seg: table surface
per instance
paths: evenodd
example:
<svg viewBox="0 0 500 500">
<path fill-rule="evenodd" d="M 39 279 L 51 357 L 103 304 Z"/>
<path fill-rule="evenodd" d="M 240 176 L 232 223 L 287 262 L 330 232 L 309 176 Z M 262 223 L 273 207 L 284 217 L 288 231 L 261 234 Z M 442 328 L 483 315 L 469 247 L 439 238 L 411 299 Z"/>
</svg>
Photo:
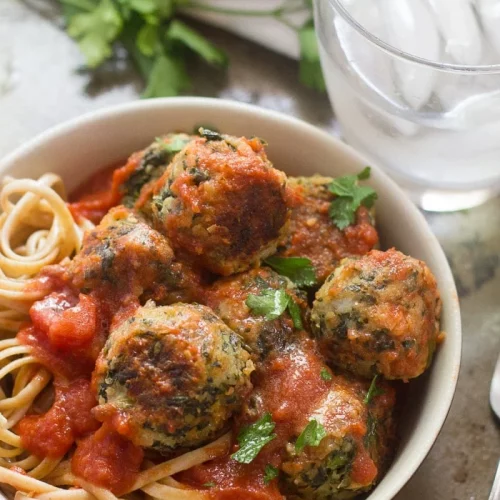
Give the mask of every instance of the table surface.
<svg viewBox="0 0 500 500">
<path fill-rule="evenodd" d="M 488 404 L 489 383 L 500 348 L 500 226 L 499 221 L 500 197 L 478 208 L 453 214 L 424 214 L 443 247 L 452 267 L 460 295 L 464 334 L 462 367 L 456 395 L 448 419 L 433 449 L 414 477 L 398 496 L 397 500 L 487 500 L 500 452 L 500 430 Z M 0 0 L 0 157 L 47 128 L 88 111 L 139 98 L 141 83 L 134 71 L 123 62 L 107 66 L 92 76 L 81 69 L 83 62 L 78 49 L 62 30 L 59 13 L 53 0 Z M 296 116 L 333 133 L 338 132 L 327 97 L 304 88 L 297 81 L 298 66 L 295 62 L 216 29 L 202 27 L 203 31 L 228 52 L 231 62 L 227 73 L 218 72 L 201 64 L 191 69 L 194 79 L 192 94 L 230 99 L 254 104 Z"/>
</svg>

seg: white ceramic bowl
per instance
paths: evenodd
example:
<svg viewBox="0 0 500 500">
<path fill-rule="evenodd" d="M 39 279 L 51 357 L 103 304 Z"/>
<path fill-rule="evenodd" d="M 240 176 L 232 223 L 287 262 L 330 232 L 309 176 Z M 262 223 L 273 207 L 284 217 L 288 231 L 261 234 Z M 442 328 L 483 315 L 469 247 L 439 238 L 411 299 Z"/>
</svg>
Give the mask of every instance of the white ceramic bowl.
<svg viewBox="0 0 500 500">
<path fill-rule="evenodd" d="M 281 114 L 239 103 L 220 100 L 199 98 L 171 98 L 136 102 L 89 114 L 52 129 L 22 147 L 0 162 L 0 176 L 8 174 L 18 177 L 26 176 L 35 178 L 50 170 L 62 176 L 70 190 L 101 168 L 127 158 L 129 154 L 148 145 L 155 137 L 170 131 L 192 131 L 195 125 L 211 125 L 230 134 L 262 137 L 269 143 L 268 156 L 276 167 L 292 175 L 309 175 L 316 173 L 333 176 L 357 173 L 367 164 L 363 157 L 345 144 L 308 124 Z M 461 351 L 461 327 L 458 298 L 450 269 L 441 247 L 421 214 L 398 187 L 379 168 L 373 167 L 370 183 L 380 195 L 376 205 L 378 227 L 384 248 L 394 246 L 403 252 L 425 261 L 436 275 L 443 302 L 442 328 L 446 333 L 446 340 L 438 350 L 431 368 L 427 374 L 408 385 L 408 403 L 402 415 L 400 431 L 401 439 L 399 449 L 388 473 L 368 497 L 369 500 L 390 500 L 414 474 L 437 438 L 451 404 L 458 376 Z"/>
</svg>

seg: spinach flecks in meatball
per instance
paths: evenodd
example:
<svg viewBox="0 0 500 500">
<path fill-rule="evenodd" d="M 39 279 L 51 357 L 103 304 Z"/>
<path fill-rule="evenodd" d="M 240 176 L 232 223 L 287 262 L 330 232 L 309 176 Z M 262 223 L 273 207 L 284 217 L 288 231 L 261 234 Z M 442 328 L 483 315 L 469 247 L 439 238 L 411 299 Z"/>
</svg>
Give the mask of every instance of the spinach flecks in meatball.
<svg viewBox="0 0 500 500">
<path fill-rule="evenodd" d="M 286 447 L 286 454 L 281 468 L 283 472 L 281 483 L 287 498 L 302 498 L 310 500 L 341 500 L 353 497 L 370 490 L 379 480 L 386 468 L 391 457 L 395 434 L 394 414 L 395 390 L 386 382 L 381 380 L 379 393 L 368 405 L 364 402 L 370 383 L 344 375 L 332 375 L 330 389 L 324 398 L 317 402 L 306 419 L 322 429 L 321 439 L 300 449 L 292 440 Z"/>
<path fill-rule="evenodd" d="M 229 277 L 217 280 L 206 292 L 204 296 L 205 303 L 232 329 L 242 338 L 255 360 L 262 360 L 277 350 L 281 351 L 297 337 L 297 331 L 294 327 L 294 322 L 288 310 L 275 319 L 268 319 L 263 315 L 256 314 L 246 303 L 249 297 L 253 295 L 259 295 L 267 291 L 284 290 L 301 311 L 304 318 L 307 307 L 306 293 L 299 291 L 289 279 L 279 275 L 271 269 L 264 268 L 254 269 Z"/>
<path fill-rule="evenodd" d="M 99 396 L 99 406 L 95 412 L 100 420 L 108 421 L 137 445 L 164 453 L 196 447 L 214 438 L 223 430 L 232 414 L 236 411 L 251 388 L 250 380 L 253 364 L 238 338 L 211 310 L 201 305 L 185 304 L 157 307 L 150 303 L 134 313 L 135 321 L 125 321 L 112 332 L 96 365 L 94 380 Z"/>
<path fill-rule="evenodd" d="M 150 292 L 164 284 L 174 259 L 174 254 L 168 242 L 163 236 L 148 225 L 134 212 L 122 206 L 114 207 L 105 217 L 97 227 L 85 235 L 80 253 L 76 255 L 69 267 L 69 272 L 72 282 L 75 287 L 88 293 L 107 287 L 124 293 L 127 292 L 139 296 L 146 292 Z"/>
<path fill-rule="evenodd" d="M 128 163 L 124 168 L 126 171 L 125 179 L 121 185 L 120 190 L 123 196 L 122 203 L 129 208 L 133 208 L 140 196 L 142 189 L 148 184 L 156 180 L 162 175 L 173 158 L 193 137 L 189 135 L 181 133 L 172 133 L 165 136 L 157 138 L 153 143 L 144 150 L 139 153 L 133 154 Z"/>
<path fill-rule="evenodd" d="M 149 207 L 145 211 L 150 211 L 156 227 L 169 237 L 176 251 L 189 255 L 199 266 L 219 275 L 229 275 L 249 268 L 275 252 L 278 240 L 286 233 L 289 214 L 286 198 L 286 177 L 284 173 L 275 169 L 267 158 L 262 144 L 259 140 L 216 135 L 194 139 L 175 157 L 161 178 L 156 182 Z"/>
<path fill-rule="evenodd" d="M 345 259 L 326 281 L 322 288 L 317 292 L 311 315 L 312 330 L 330 361 L 336 365 L 368 378 L 378 373 L 389 379 L 401 379 L 406 380 L 419 376 L 429 366 L 439 334 L 441 303 L 436 281 L 431 271 L 423 262 L 392 249 L 385 252 L 374 250 L 359 259 Z"/>
</svg>

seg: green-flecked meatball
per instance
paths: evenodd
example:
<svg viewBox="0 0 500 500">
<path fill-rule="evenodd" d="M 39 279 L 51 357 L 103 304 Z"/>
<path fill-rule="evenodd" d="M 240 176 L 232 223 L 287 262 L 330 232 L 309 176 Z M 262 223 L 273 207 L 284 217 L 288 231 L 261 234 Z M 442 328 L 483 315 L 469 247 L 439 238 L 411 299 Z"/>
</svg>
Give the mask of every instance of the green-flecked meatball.
<svg viewBox="0 0 500 500">
<path fill-rule="evenodd" d="M 97 227 L 85 235 L 81 250 L 71 262 L 69 270 L 73 285 L 85 293 L 100 289 L 111 289 L 130 293 L 139 296 L 146 291 L 150 292 L 160 287 L 173 285 L 172 266 L 174 259 L 174 254 L 166 238 L 145 223 L 132 211 L 121 205 L 110 210 Z"/>
<path fill-rule="evenodd" d="M 332 220 L 329 214 L 330 205 L 335 197 L 328 188 L 333 178 L 315 175 L 310 177 L 288 177 L 288 184 L 290 192 L 290 204 L 292 208 L 290 220 L 290 230 L 280 242 L 278 255 L 285 257 L 308 257 L 314 265 L 318 282 L 323 283 L 327 277 L 336 267 L 343 258 L 365 254 L 378 244 L 378 235 L 374 225 L 373 211 L 369 210 L 363 206 L 359 207 L 356 213 L 355 222 L 342 230 L 338 229 Z"/>
<path fill-rule="evenodd" d="M 282 487 L 288 499 L 301 498 L 311 500 L 336 500 L 352 498 L 371 489 L 382 476 L 391 458 L 395 435 L 394 411 L 395 399 L 395 391 L 386 381 L 377 380 L 367 400 L 370 382 L 340 375 L 332 375 L 330 389 L 306 418 L 307 428 L 321 429 L 321 434 L 309 433 L 320 437 L 320 441 L 301 447 L 299 435 L 287 445 L 285 458 L 281 466 L 282 474 Z"/>
<path fill-rule="evenodd" d="M 419 376 L 430 364 L 439 334 L 441 302 L 435 278 L 425 263 L 392 249 L 385 252 L 374 250 L 359 259 L 345 259 L 316 294 L 311 316 L 312 329 L 320 344 L 320 348 L 334 364 L 365 377 L 370 377 L 378 373 L 389 379 L 401 379 L 406 380 Z"/>
<path fill-rule="evenodd" d="M 99 407 L 96 412 L 97 418 L 108 422 L 137 445 L 167 454 L 175 450 L 196 447 L 216 437 L 223 429 L 234 412 L 239 409 L 245 397 L 251 389 L 250 377 L 253 367 L 249 354 L 242 346 L 240 339 L 207 307 L 195 304 L 178 304 L 156 308 L 153 303 L 148 303 L 112 332 L 97 362 L 93 378 L 98 394 Z"/>
<path fill-rule="evenodd" d="M 154 187 L 151 208 L 156 227 L 167 235 L 173 244 L 174 250 L 190 256 L 195 263 L 216 274 L 228 275 L 245 270 L 275 252 L 278 240 L 286 231 L 289 214 L 286 199 L 286 175 L 273 167 L 267 158 L 262 142 L 258 138 L 249 139 L 211 133 L 192 141 L 177 155 Z"/>
<path fill-rule="evenodd" d="M 204 294 L 204 302 L 233 330 L 241 337 L 255 360 L 261 360 L 265 358 L 276 349 L 281 350 L 296 337 L 297 333 L 300 329 L 295 317 L 295 324 L 288 307 L 276 318 L 268 318 L 263 314 L 251 308 L 250 296 L 261 297 L 267 293 L 275 301 L 275 292 L 284 293 L 297 305 L 301 323 L 307 307 L 306 295 L 295 287 L 288 278 L 281 276 L 269 268 L 258 268 L 216 281 Z"/>
<path fill-rule="evenodd" d="M 171 133 L 158 138 L 150 145 L 146 148 L 131 155 L 126 165 L 120 169 L 115 177 L 119 182 L 118 188 L 122 198 L 122 203 L 131 209 L 138 201 L 139 207 L 142 206 L 141 193 L 143 189 L 147 192 L 147 186 L 150 185 L 162 175 L 173 158 L 194 136 L 181 133 Z"/>
</svg>

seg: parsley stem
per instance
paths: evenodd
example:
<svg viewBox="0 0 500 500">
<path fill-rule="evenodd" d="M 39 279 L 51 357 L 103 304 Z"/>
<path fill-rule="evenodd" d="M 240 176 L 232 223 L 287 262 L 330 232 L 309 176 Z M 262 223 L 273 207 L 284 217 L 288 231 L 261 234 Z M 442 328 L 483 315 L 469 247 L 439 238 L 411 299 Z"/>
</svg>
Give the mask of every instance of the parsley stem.
<svg viewBox="0 0 500 500">
<path fill-rule="evenodd" d="M 304 4 L 287 7 L 287 1 L 281 6 L 277 8 L 269 10 L 244 10 L 229 8 L 218 7 L 204 4 L 199 2 L 194 1 L 182 6 L 183 9 L 189 8 L 190 9 L 196 9 L 202 11 L 210 12 L 227 15 L 254 17 L 267 17 L 271 16 L 279 18 L 284 14 L 288 14 L 301 11 L 307 8 Z"/>
<path fill-rule="evenodd" d="M 78 8 L 82 10 L 90 12 L 96 8 L 96 6 L 92 1 L 88 0 L 61 0 L 61 3 Z"/>
</svg>

